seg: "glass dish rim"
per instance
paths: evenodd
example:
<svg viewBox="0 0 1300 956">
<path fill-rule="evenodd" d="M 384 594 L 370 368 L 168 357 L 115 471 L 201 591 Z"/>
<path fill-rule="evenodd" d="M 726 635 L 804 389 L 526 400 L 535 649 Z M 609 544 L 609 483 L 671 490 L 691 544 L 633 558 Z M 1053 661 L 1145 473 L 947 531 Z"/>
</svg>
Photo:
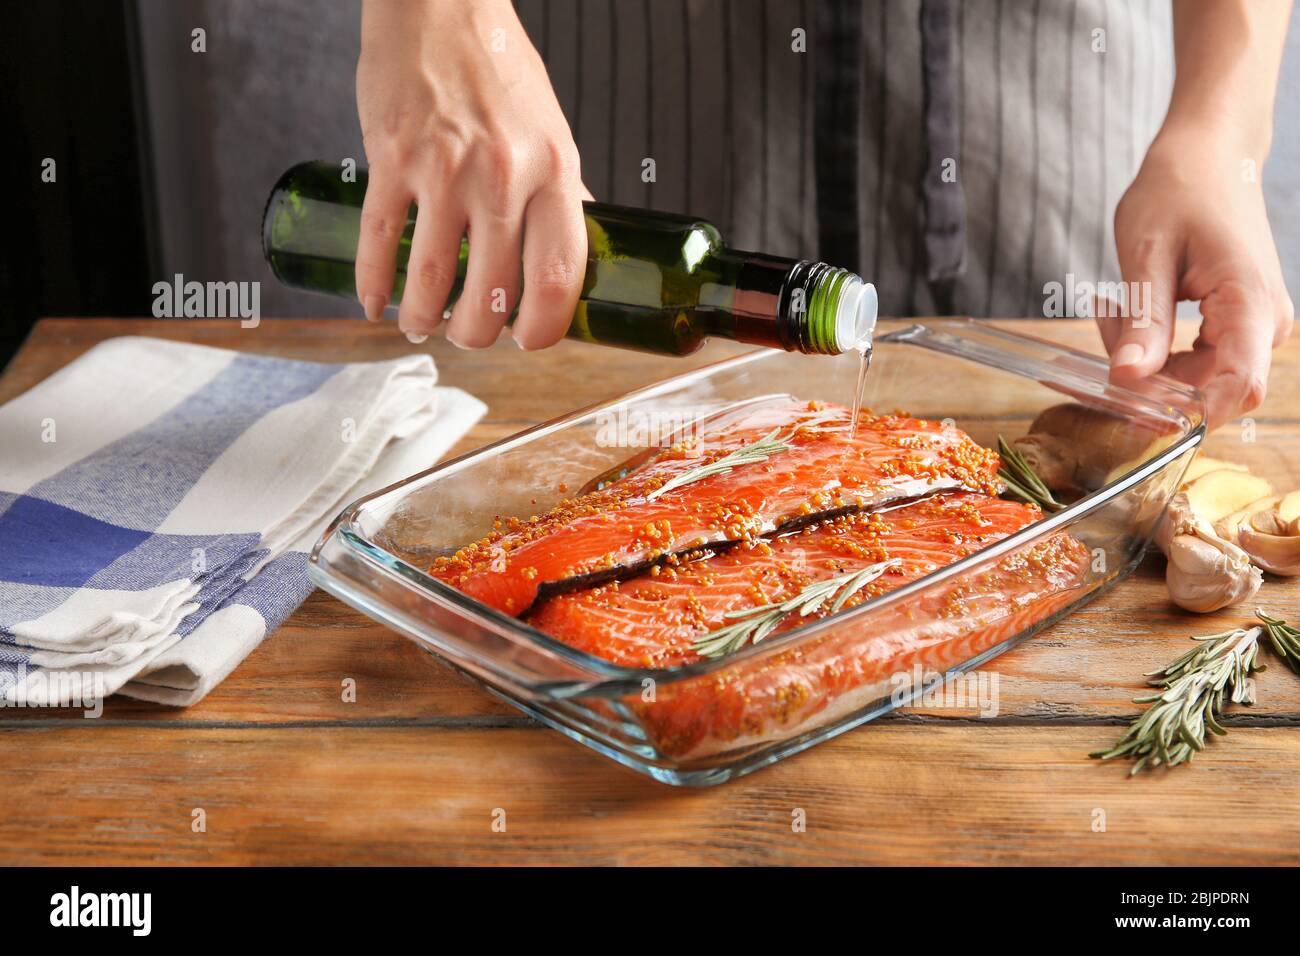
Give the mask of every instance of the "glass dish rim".
<svg viewBox="0 0 1300 956">
<path fill-rule="evenodd" d="M 823 632 L 889 607 L 921 591 L 1046 536 L 1113 500 L 1200 444 L 1207 430 L 1203 414 L 1195 421 L 1180 411 L 1187 428 L 1182 437 L 1139 465 L 1054 514 L 1047 514 L 1011 535 L 897 588 L 827 617 L 811 621 L 725 655 L 665 668 L 646 668 L 623 666 L 574 648 L 523 621 L 488 606 L 442 582 L 370 540 L 355 523 L 364 508 L 375 501 L 436 474 L 450 474 L 481 460 L 573 425 L 604 410 L 680 389 L 689 383 L 781 353 L 760 347 L 571 411 L 435 465 L 364 496 L 347 505 L 324 532 L 308 559 L 313 579 L 328 590 L 335 590 L 333 572 L 321 569 L 318 558 L 330 539 L 336 537 L 355 555 L 381 572 L 420 588 L 428 598 L 476 625 L 502 630 L 599 677 L 599 683 L 541 680 L 530 689 L 543 694 L 553 686 L 581 687 L 555 697 L 642 688 L 645 681 L 672 683 L 702 676 L 795 643 L 814 639 Z M 909 335 L 938 326 L 973 326 L 1098 362 L 1098 357 L 1029 336 L 1010 332 L 969 319 L 939 319 L 904 326 L 877 337 L 877 342 L 906 343 Z M 1203 403 L 1198 391 L 1171 378 L 1156 376 L 1191 401 Z M 1108 382 L 1107 387 L 1149 405 L 1152 399 Z M 993 368 L 978 358 L 968 355 L 957 357 Z"/>
</svg>

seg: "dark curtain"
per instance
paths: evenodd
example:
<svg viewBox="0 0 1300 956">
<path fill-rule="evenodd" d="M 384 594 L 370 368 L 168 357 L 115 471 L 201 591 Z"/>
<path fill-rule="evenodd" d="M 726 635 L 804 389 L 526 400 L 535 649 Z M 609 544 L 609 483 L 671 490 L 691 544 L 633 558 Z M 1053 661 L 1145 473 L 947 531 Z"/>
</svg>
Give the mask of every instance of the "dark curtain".
<svg viewBox="0 0 1300 956">
<path fill-rule="evenodd" d="M 135 7 L 131 0 L 44 0 L 12 6 L 0 35 L 0 78 L 2 121 L 11 137 L 2 152 L 8 166 L 0 274 L 0 366 L 6 364 L 38 317 L 64 315 L 150 315 L 153 285 L 158 277 L 157 227 L 139 59 Z M 42 180 L 43 162 L 54 160 L 55 182 Z"/>
</svg>

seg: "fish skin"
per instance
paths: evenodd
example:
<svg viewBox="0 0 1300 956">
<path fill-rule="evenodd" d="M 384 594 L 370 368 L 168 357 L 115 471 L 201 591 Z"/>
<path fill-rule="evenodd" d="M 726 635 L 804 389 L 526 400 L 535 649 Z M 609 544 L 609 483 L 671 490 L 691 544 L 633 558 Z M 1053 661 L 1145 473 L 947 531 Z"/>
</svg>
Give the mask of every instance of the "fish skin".
<svg viewBox="0 0 1300 956">
<path fill-rule="evenodd" d="M 434 563 L 429 573 L 484 604 L 516 616 L 524 614 L 539 597 L 632 575 L 671 555 L 744 543 L 836 513 L 873 510 L 942 490 L 997 491 L 997 455 L 978 445 L 954 425 L 900 415 L 864 415 L 852 437 L 848 433 L 849 410 L 780 396 L 732 410 L 703 423 L 689 442 L 675 445 L 639 464 L 632 472 L 600 490 L 565 501 L 549 512 L 524 521 L 504 522 L 502 529 Z M 648 498 L 671 478 L 769 435 L 775 429 L 794 446 L 760 463 L 745 465 Z"/>
</svg>

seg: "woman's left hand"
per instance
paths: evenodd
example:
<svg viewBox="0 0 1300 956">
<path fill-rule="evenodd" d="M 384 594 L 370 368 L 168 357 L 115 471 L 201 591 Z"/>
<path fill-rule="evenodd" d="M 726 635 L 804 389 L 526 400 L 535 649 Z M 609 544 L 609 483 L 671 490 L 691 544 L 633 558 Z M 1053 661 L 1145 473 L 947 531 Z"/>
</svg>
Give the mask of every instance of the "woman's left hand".
<svg viewBox="0 0 1300 956">
<path fill-rule="evenodd" d="M 1290 336 L 1295 310 L 1286 288 L 1268 220 L 1257 165 L 1242 152 L 1199 134 L 1184 135 L 1166 128 L 1153 144 L 1135 180 L 1120 201 L 1115 218 L 1115 236 L 1122 275 L 1130 294 L 1125 314 L 1097 317 L 1111 361 L 1111 380 L 1121 385 L 1162 370 L 1204 391 L 1210 428 L 1259 406 L 1265 395 L 1272 350 Z M 1191 350 L 1171 353 L 1176 301 L 1199 300 L 1203 321 Z"/>
</svg>

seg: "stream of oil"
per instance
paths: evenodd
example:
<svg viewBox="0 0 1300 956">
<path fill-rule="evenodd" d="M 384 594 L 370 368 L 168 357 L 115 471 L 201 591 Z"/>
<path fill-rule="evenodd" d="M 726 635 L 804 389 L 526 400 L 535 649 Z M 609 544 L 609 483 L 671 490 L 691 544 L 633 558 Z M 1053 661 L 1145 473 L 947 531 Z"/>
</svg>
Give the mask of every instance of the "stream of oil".
<svg viewBox="0 0 1300 956">
<path fill-rule="evenodd" d="M 853 397 L 850 425 L 850 436 L 855 436 L 862 407 L 862 401 L 865 391 L 866 378 L 870 367 L 873 350 L 869 341 L 860 345 L 857 349 L 859 356 L 859 367 Z"/>
</svg>

